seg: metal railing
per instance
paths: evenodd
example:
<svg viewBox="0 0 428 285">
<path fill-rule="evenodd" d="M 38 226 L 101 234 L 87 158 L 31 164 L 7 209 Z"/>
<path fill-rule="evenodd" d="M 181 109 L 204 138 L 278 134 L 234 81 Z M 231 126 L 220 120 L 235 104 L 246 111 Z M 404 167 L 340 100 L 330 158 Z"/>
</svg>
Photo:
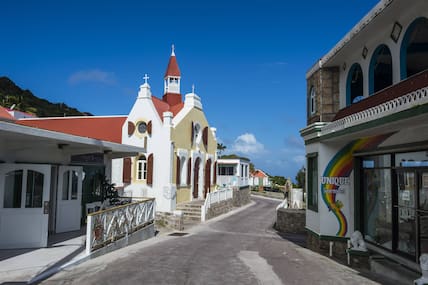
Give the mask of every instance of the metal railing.
<svg viewBox="0 0 428 285">
<path fill-rule="evenodd" d="M 154 222 L 155 214 L 155 198 L 145 198 L 145 199 L 127 204 L 88 214 L 87 219 L 86 242 L 86 253 L 88 254 L 97 249 L 101 248 L 146 226 Z"/>
<path fill-rule="evenodd" d="M 208 210 L 211 206 L 212 204 L 227 200 L 233 198 L 233 191 L 232 187 L 227 187 L 229 188 L 220 189 L 214 192 L 208 193 L 205 200 L 204 205 L 202 205 L 201 212 L 201 220 L 202 222 L 206 220 L 206 214 Z"/>
</svg>

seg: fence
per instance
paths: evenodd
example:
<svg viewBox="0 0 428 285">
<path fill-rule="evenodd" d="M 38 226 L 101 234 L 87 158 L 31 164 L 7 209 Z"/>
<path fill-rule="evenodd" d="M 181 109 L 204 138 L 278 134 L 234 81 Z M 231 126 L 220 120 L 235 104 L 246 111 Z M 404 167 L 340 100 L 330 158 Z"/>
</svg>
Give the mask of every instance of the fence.
<svg viewBox="0 0 428 285">
<path fill-rule="evenodd" d="M 205 221 L 206 217 L 206 214 L 208 210 L 211 206 L 212 204 L 227 200 L 233 198 L 233 189 L 230 187 L 223 189 L 212 192 L 207 194 L 204 204 L 202 207 L 201 212 L 201 221 Z"/>
<path fill-rule="evenodd" d="M 124 205 L 119 206 L 96 212 L 88 214 L 87 219 L 86 250 L 87 254 L 106 245 L 130 234 L 154 222 L 155 214 L 155 198 L 150 198 Z"/>
</svg>

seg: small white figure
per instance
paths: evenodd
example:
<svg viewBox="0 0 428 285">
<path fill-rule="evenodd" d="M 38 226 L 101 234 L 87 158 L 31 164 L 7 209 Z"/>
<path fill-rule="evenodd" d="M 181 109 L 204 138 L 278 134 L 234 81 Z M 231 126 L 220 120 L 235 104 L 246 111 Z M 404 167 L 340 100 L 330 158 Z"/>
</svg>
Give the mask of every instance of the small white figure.
<svg viewBox="0 0 428 285">
<path fill-rule="evenodd" d="M 414 284 L 417 285 L 421 285 L 428 284 L 428 254 L 425 253 L 420 256 L 420 264 L 422 275 L 420 279 L 414 280 Z"/>
<path fill-rule="evenodd" d="M 360 231 L 356 231 L 351 235 L 350 239 L 352 246 L 351 248 L 352 250 L 367 251 L 367 248 L 364 240 Z"/>
</svg>

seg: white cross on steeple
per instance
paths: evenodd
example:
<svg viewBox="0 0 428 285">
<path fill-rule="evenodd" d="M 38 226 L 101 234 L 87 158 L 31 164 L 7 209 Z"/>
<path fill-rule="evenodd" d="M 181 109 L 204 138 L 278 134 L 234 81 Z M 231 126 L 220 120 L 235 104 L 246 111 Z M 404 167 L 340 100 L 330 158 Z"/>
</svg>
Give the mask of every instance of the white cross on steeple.
<svg viewBox="0 0 428 285">
<path fill-rule="evenodd" d="M 143 83 L 147 84 L 148 83 L 148 79 L 150 78 L 146 73 L 145 76 L 142 78 L 146 81 Z"/>
<path fill-rule="evenodd" d="M 192 84 L 192 91 L 193 95 L 195 91 L 195 86 L 196 85 Z"/>
<path fill-rule="evenodd" d="M 176 45 L 172 44 L 172 51 L 171 56 L 175 56 L 175 46 Z"/>
</svg>

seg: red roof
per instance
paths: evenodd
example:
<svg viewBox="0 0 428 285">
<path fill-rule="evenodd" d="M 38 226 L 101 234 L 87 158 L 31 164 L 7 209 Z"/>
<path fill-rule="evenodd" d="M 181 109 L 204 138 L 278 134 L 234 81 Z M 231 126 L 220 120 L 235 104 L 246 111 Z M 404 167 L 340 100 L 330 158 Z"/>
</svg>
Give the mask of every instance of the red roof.
<svg viewBox="0 0 428 285">
<path fill-rule="evenodd" d="M 19 124 L 37 128 L 60 132 L 83 137 L 87 137 L 100 140 L 118 143 L 122 143 L 122 127 L 127 117 L 126 116 L 106 117 L 95 117 L 89 116 L 87 117 L 72 117 L 25 119 L 15 121 Z"/>
<path fill-rule="evenodd" d="M 178 65 L 176 57 L 174 54 L 172 54 L 169 60 L 169 61 L 166 72 L 164 77 L 171 76 L 180 77 L 181 75 Z"/>
<path fill-rule="evenodd" d="M 14 120 L 14 117 L 7 111 L 8 110 L 0 106 L 0 119 L 13 120 Z"/>
<path fill-rule="evenodd" d="M 162 100 L 154 96 L 152 96 L 152 101 L 161 119 L 163 120 L 163 113 L 168 111 L 173 113 L 173 116 L 176 116 L 180 110 L 184 107 L 184 103 L 182 102 L 173 106 L 170 106 L 169 104 Z"/>
<path fill-rule="evenodd" d="M 258 170 L 255 170 L 252 174 L 253 177 L 257 177 L 261 178 L 268 177 L 268 175 L 266 175 L 263 171 L 256 169 Z"/>
</svg>

